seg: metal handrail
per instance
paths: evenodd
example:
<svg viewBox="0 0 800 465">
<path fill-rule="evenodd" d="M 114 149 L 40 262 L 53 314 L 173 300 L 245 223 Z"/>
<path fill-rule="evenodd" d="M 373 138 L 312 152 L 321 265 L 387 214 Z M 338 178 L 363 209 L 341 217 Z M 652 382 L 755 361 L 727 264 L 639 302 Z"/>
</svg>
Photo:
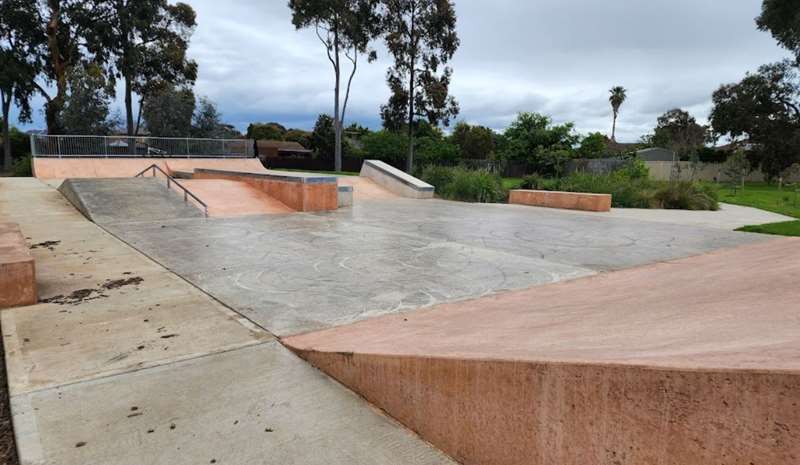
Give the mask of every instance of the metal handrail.
<svg viewBox="0 0 800 465">
<path fill-rule="evenodd" d="M 161 173 L 167 178 L 167 188 L 170 189 L 173 183 L 183 191 L 184 202 L 188 203 L 189 196 L 203 207 L 205 217 L 208 217 L 208 208 L 207 204 L 180 183 L 156 164 L 152 164 L 133 177 L 144 177 L 144 174 L 150 171 L 154 172 L 152 177 L 156 178 L 156 171 Z"/>
</svg>

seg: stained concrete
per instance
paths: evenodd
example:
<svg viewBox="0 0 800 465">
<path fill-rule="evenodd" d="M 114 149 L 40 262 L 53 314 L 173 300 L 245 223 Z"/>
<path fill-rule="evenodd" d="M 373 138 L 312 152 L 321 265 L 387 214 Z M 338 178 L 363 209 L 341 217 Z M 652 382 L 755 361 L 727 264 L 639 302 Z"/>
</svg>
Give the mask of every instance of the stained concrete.
<svg viewBox="0 0 800 465">
<path fill-rule="evenodd" d="M 14 427 L 22 465 L 77 464 L 113 465 L 122 464 L 256 463 L 271 464 L 453 464 L 446 456 L 280 346 L 274 337 L 85 219 L 50 186 L 33 179 L 0 179 L 0 216 L 19 223 L 41 272 L 38 278 L 44 302 L 1 312 Z"/>
<path fill-rule="evenodd" d="M 455 465 L 452 461 L 385 416 L 374 411 L 361 399 L 302 361 L 277 343 L 273 342 L 228 353 L 213 355 L 85 383 L 54 388 L 11 398 L 22 463 L 72 465 L 208 464 L 321 465 L 337 464 L 436 465 Z"/>
<path fill-rule="evenodd" d="M 357 203 L 350 209 L 324 214 L 259 217 L 209 221 L 181 220 L 109 225 L 110 230 L 137 248 L 274 333 L 283 336 L 361 320 L 365 318 L 585 276 L 590 274 L 698 254 L 725 247 L 764 240 L 764 236 L 705 228 L 607 217 L 566 214 L 561 211 L 509 205 L 482 205 L 433 200 L 392 199 Z"/>
</svg>

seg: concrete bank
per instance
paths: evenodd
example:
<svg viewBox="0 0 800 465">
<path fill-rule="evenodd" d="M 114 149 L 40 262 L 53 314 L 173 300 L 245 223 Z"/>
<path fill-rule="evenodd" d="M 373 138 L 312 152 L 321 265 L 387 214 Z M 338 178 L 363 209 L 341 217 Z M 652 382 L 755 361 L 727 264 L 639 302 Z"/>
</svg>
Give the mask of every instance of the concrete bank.
<svg viewBox="0 0 800 465">
<path fill-rule="evenodd" d="M 1 312 L 14 427 L 22 465 L 73 464 L 118 465 L 219 463 L 224 464 L 334 464 L 370 463 L 439 465 L 452 463 L 446 456 L 280 346 L 272 336 L 83 218 L 55 189 L 34 179 L 0 179 L 0 218 L 19 223 L 36 259 L 41 303 Z"/>
</svg>

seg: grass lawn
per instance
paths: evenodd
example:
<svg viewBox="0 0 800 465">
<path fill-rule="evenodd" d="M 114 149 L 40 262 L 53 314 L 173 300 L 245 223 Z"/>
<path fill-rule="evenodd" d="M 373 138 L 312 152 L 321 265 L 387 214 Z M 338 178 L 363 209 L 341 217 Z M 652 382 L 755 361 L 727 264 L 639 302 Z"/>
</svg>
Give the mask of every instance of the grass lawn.
<svg viewBox="0 0 800 465">
<path fill-rule="evenodd" d="M 800 219 L 800 185 L 785 186 L 781 190 L 775 185 L 769 185 L 765 183 L 747 183 L 744 188 L 737 189 L 735 193 L 729 186 L 718 186 L 719 200 L 726 203 L 753 207 L 789 216 Z M 800 221 L 785 222 L 762 225 L 746 226 L 738 230 L 743 231 L 786 236 L 800 236 Z"/>
<path fill-rule="evenodd" d="M 514 189 L 518 189 L 523 182 L 524 182 L 523 178 L 514 178 L 509 177 L 509 178 L 502 178 L 502 184 L 505 189 L 510 190 Z"/>
</svg>

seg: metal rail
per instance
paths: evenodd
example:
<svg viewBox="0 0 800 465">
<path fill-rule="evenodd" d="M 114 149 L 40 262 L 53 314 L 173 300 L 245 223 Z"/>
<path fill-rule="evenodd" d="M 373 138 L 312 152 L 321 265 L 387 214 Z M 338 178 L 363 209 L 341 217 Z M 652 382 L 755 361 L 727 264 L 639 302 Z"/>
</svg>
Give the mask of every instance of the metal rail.
<svg viewBox="0 0 800 465">
<path fill-rule="evenodd" d="M 135 177 L 143 177 L 148 171 L 152 171 L 152 177 L 156 178 L 156 173 L 159 172 L 165 176 L 167 180 L 167 188 L 171 190 L 171 184 L 175 184 L 183 192 L 184 202 L 188 203 L 188 199 L 191 198 L 203 207 L 205 217 L 208 217 L 208 208 L 207 204 L 185 187 L 156 164 L 153 164 L 134 176 Z"/>
<path fill-rule="evenodd" d="M 149 157 L 170 158 L 251 158 L 255 156 L 255 142 L 251 139 L 215 139 L 193 138 L 168 138 L 137 136 L 98 136 L 30 134 L 31 152 L 34 157 L 49 158 L 79 158 L 83 157 L 100 158 L 145 158 Z"/>
</svg>

